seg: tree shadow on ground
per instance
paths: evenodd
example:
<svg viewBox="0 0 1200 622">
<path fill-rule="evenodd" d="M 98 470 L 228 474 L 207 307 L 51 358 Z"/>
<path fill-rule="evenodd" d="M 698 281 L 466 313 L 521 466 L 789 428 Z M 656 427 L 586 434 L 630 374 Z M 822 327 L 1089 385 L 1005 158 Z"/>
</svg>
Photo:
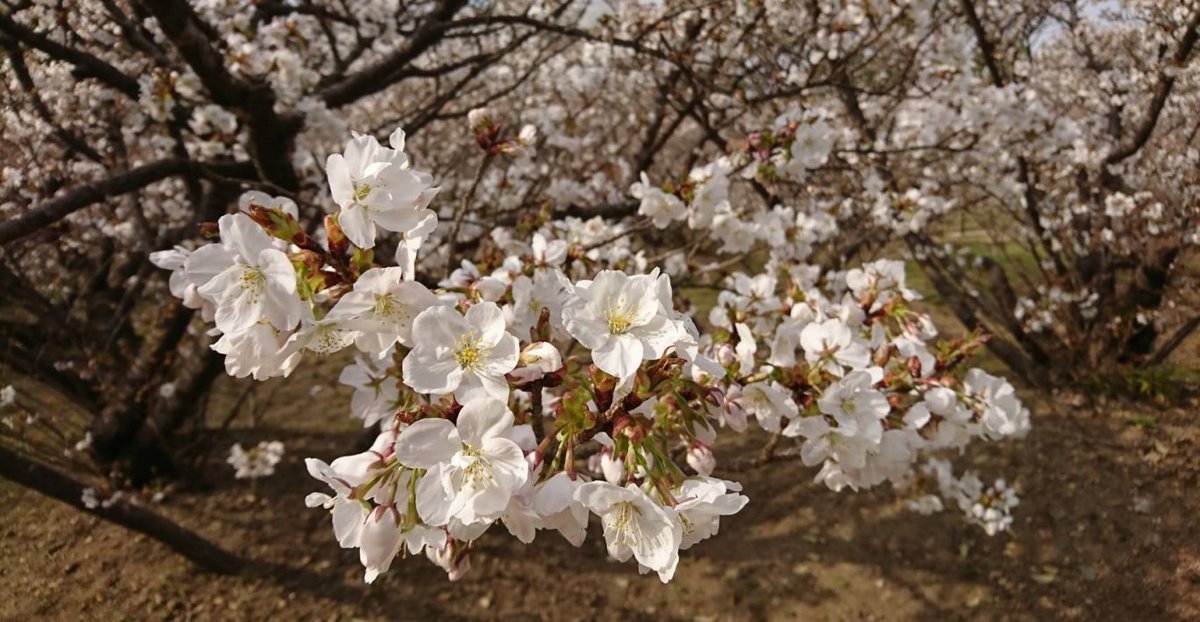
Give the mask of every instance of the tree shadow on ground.
<svg viewBox="0 0 1200 622">
<path fill-rule="evenodd" d="M 1120 415 L 1055 414 L 1049 409 L 1035 417 L 1035 429 L 1026 441 L 971 449 L 968 458 L 985 479 L 1007 476 L 1022 493 L 1012 533 L 989 537 L 952 510 L 928 518 L 910 513 L 890 490 L 832 493 L 809 482 L 814 472 L 795 462 L 779 463 L 738 475 L 752 501 L 742 513 L 722 522 L 721 535 L 684 552 L 675 581 L 665 586 L 653 576 L 638 576 L 635 565 L 610 562 L 595 523 L 582 549 L 574 549 L 553 532 L 541 532 L 533 545 L 521 545 L 498 524 L 475 545 L 472 570 L 461 582 L 451 583 L 426 559 L 400 559 L 372 585 L 364 585 L 356 551 L 338 549 L 325 511 L 304 508 L 303 497 L 324 487 L 305 473 L 303 457 L 331 460 L 359 442 L 360 431 L 296 431 L 270 425 L 233 434 L 244 446 L 268 439 L 285 441 L 288 451 L 275 476 L 255 484 L 237 480 L 214 454 L 212 492 L 173 494 L 161 507 L 166 514 L 228 547 L 274 568 L 274 576 L 218 577 L 195 569 L 157 545 L 83 516 L 73 524 L 27 525 L 48 502 L 27 492 L 0 489 L 0 502 L 28 504 L 7 514 L 26 541 L 71 542 L 18 572 L 0 576 L 11 587 L 55 573 L 58 562 L 72 568 L 81 598 L 58 592 L 37 601 L 16 599 L 17 612 L 70 612 L 94 592 L 114 596 L 118 613 L 139 611 L 231 619 L 233 605 L 249 620 L 276 612 L 303 618 L 424 619 L 906 619 L 1181 619 L 1197 614 L 1198 552 L 1195 437 L 1188 412 L 1162 413 L 1162 426 L 1152 431 L 1128 426 Z M 7 556 L 15 541 L 0 547 Z"/>
</svg>

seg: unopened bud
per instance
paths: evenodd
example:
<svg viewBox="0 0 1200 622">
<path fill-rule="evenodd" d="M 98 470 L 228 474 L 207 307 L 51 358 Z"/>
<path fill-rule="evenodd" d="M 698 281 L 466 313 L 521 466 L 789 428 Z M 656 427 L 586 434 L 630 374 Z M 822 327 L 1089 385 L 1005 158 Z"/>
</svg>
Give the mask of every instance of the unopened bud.
<svg viewBox="0 0 1200 622">
<path fill-rule="evenodd" d="M 528 346 L 521 352 L 519 360 L 521 366 L 535 366 L 544 373 L 551 373 L 562 368 L 563 364 L 560 352 L 555 346 L 547 342 L 536 342 Z"/>
<path fill-rule="evenodd" d="M 723 367 L 728 367 L 737 362 L 737 356 L 733 346 L 727 343 L 718 344 L 714 349 L 714 355 L 718 363 Z"/>
<path fill-rule="evenodd" d="M 716 465 L 716 461 L 713 453 L 708 446 L 700 443 L 695 443 L 688 451 L 686 457 L 687 464 L 698 474 L 705 477 L 711 475 Z"/>
<path fill-rule="evenodd" d="M 325 215 L 325 228 L 327 235 L 327 246 L 331 254 L 338 257 L 344 256 L 351 244 L 344 234 L 338 223 L 336 214 Z"/>
<path fill-rule="evenodd" d="M 560 371 L 563 367 L 561 356 L 557 348 L 547 342 L 538 342 L 529 345 L 521 352 L 517 368 L 507 374 L 508 379 L 516 386 L 521 386 L 530 382 L 542 379 L 553 373 Z"/>
</svg>

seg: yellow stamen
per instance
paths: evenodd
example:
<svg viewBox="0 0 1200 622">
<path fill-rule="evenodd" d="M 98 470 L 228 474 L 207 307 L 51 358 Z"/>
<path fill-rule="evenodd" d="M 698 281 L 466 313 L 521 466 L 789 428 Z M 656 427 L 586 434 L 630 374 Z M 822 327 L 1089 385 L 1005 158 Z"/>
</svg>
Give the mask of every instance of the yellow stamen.
<svg viewBox="0 0 1200 622">
<path fill-rule="evenodd" d="M 476 370 L 480 367 L 490 348 L 481 342 L 481 338 L 472 331 L 463 335 L 455 344 L 453 348 L 455 359 L 459 367 L 465 370 L 472 371 Z"/>
<path fill-rule="evenodd" d="M 640 513 L 633 503 L 622 502 L 614 512 L 610 512 L 605 518 L 614 533 L 615 543 L 623 544 L 632 548 L 637 546 L 641 536 L 640 527 L 636 519 Z"/>
<path fill-rule="evenodd" d="M 604 313 L 608 326 L 610 334 L 617 335 L 625 334 L 633 327 L 633 323 L 640 309 L 636 303 L 628 303 L 623 296 L 618 298 L 615 302 L 610 299 Z"/>
<path fill-rule="evenodd" d="M 355 183 L 354 186 L 353 200 L 355 203 L 359 203 L 365 200 L 370 193 L 372 188 L 369 184 L 361 184 Z"/>
</svg>

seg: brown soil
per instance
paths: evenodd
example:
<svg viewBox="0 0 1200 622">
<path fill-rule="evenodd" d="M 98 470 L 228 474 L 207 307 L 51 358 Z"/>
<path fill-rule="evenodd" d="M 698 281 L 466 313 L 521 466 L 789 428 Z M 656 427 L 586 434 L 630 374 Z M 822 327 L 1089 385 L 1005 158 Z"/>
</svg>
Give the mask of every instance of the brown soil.
<svg viewBox="0 0 1200 622">
<path fill-rule="evenodd" d="M 740 515 L 723 521 L 722 534 L 685 552 L 674 581 L 667 585 L 607 559 L 596 525 L 580 551 L 551 532 L 541 532 L 533 545 L 523 546 L 497 525 L 478 543 L 471 572 L 459 583 L 448 583 L 441 571 L 423 559 L 400 560 L 372 586 L 363 585 L 356 553 L 338 549 L 323 511 L 304 509 L 303 496 L 321 487 L 304 473 L 304 456 L 329 459 L 352 448 L 361 433 L 341 417 L 348 402 L 341 391 L 326 390 L 303 411 L 270 412 L 258 429 L 233 430 L 230 441 L 284 440 L 289 451 L 276 476 L 253 485 L 234 480 L 226 465 L 214 463 L 213 491 L 171 494 L 159 507 L 166 514 L 235 550 L 296 569 L 270 577 L 219 577 L 200 571 L 162 545 L 5 482 L 0 482 L 0 619 L 224 620 L 285 618 L 308 620 L 376 619 L 833 620 L 1184 620 L 1200 618 L 1200 500 L 1195 493 L 1200 464 L 1194 406 L 1167 410 L 1102 407 L 1093 413 L 1056 396 L 1025 395 L 1035 412 L 1034 431 L 1025 442 L 985 447 L 968 453 L 985 478 L 1005 475 L 1015 482 L 1023 497 L 1012 533 L 990 538 L 953 511 L 927 518 L 907 512 L 889 490 L 836 494 L 810 483 L 811 471 L 791 462 L 738 474 L 752 502 Z M 1157 427 L 1130 425 L 1134 412 L 1156 417 Z"/>
</svg>

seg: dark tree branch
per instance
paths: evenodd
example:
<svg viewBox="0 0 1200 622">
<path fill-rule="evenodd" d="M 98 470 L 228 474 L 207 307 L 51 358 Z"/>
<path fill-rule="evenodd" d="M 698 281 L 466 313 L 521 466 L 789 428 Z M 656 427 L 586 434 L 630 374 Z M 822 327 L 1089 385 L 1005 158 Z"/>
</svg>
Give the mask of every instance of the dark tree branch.
<svg viewBox="0 0 1200 622">
<path fill-rule="evenodd" d="M 1197 315 L 1178 328 L 1167 341 L 1151 356 L 1144 362 L 1143 367 L 1152 367 L 1162 363 L 1200 327 L 1200 315 Z"/>
<path fill-rule="evenodd" d="M 58 43 L 44 34 L 32 30 L 14 20 L 11 15 L 0 12 L 0 31 L 15 40 L 38 50 L 54 59 L 69 63 L 75 67 L 75 74 L 82 78 L 94 78 L 135 100 L 139 97 L 139 87 L 137 81 L 103 60 L 89 53 Z"/>
<path fill-rule="evenodd" d="M 393 84 L 395 80 L 388 80 L 427 50 L 442 40 L 449 20 L 468 4 L 468 0 L 441 0 L 438 7 L 416 31 L 405 45 L 380 61 L 326 88 L 321 94 L 329 108 L 336 108 L 382 90 Z"/>
<path fill-rule="evenodd" d="M 1145 116 L 1127 141 L 1117 146 L 1104 160 L 1107 165 L 1117 164 L 1134 155 L 1148 142 L 1155 128 L 1176 81 L 1175 75 L 1165 72 L 1160 75 Z M 1175 68 L 1181 68 L 1187 61 L 1200 38 L 1200 10 L 1197 10 L 1188 25 L 1178 48 L 1171 60 Z"/>
<path fill-rule="evenodd" d="M 985 28 L 975 8 L 975 0 L 960 0 L 968 24 L 976 36 L 977 41 L 984 64 L 988 71 L 993 83 L 999 86 L 1003 85 L 1006 81 L 997 61 L 996 51 L 995 47 L 987 35 Z"/>
<path fill-rule="evenodd" d="M 220 547 L 211 541 L 148 509 L 120 500 L 105 507 L 86 508 L 82 500 L 84 485 L 63 473 L 22 456 L 6 447 L 0 446 L 0 476 L 35 491 L 58 500 L 80 510 L 155 539 L 205 569 L 222 574 L 235 574 L 248 567 L 247 560 Z"/>
<path fill-rule="evenodd" d="M 248 149 L 263 178 L 290 192 L 298 190 L 299 180 L 291 163 L 291 153 L 295 136 L 301 127 L 303 119 L 295 115 L 280 115 L 275 112 L 275 94 L 266 83 L 242 81 L 228 72 L 223 55 L 213 46 L 210 26 L 197 15 L 186 0 L 143 0 L 143 6 L 154 16 L 162 31 L 197 75 L 216 103 L 236 112 L 251 134 Z"/>
<path fill-rule="evenodd" d="M 49 226 L 78 210 L 109 198 L 138 190 L 163 179 L 197 170 L 213 169 L 220 171 L 235 170 L 241 172 L 245 167 L 240 163 L 202 164 L 179 158 L 172 158 L 146 164 L 108 178 L 76 187 L 27 211 L 19 216 L 0 223 L 0 244 L 5 244 Z"/>
<path fill-rule="evenodd" d="M 102 162 L 102 157 L 83 138 L 65 129 L 54 119 L 53 114 L 37 92 L 36 86 L 25 62 L 23 54 L 20 49 L 11 39 L 4 35 L 0 35 L 0 46 L 6 49 L 10 64 L 18 82 L 25 91 L 31 104 L 41 119 L 54 128 L 54 135 L 68 148 L 68 154 L 72 151 L 79 153 L 96 162 Z"/>
</svg>

